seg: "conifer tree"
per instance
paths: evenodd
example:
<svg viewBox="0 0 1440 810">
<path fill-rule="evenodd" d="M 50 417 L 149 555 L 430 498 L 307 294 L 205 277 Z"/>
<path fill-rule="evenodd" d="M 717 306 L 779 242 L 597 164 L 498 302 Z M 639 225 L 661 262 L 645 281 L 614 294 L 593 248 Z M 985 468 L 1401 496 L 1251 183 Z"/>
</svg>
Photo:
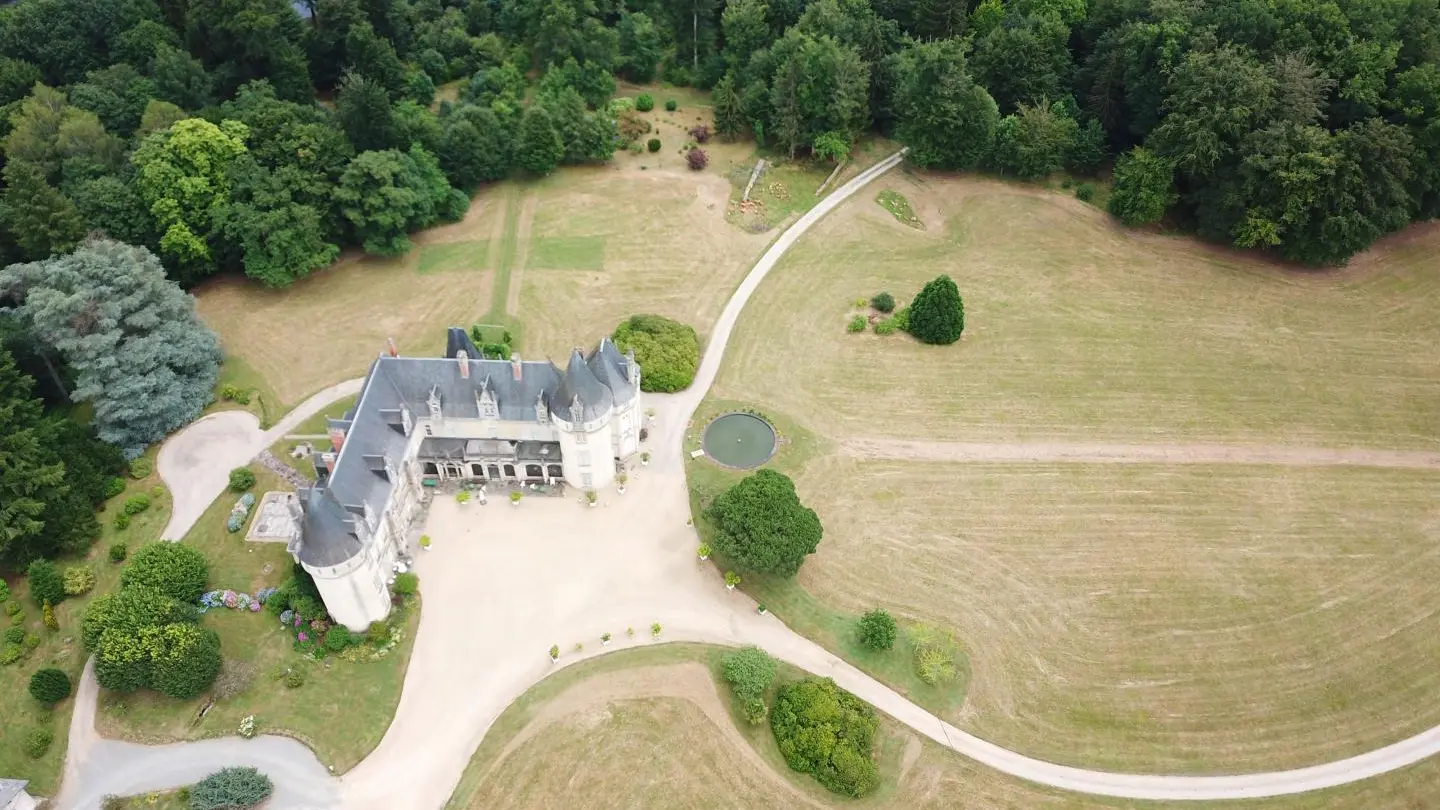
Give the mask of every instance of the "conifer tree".
<svg viewBox="0 0 1440 810">
<path fill-rule="evenodd" d="M 959 339 L 964 329 L 964 317 L 963 302 L 954 281 L 947 275 L 941 275 L 927 284 L 916 297 L 908 309 L 908 328 L 911 334 L 924 343 L 944 345 L 952 344 Z"/>
</svg>

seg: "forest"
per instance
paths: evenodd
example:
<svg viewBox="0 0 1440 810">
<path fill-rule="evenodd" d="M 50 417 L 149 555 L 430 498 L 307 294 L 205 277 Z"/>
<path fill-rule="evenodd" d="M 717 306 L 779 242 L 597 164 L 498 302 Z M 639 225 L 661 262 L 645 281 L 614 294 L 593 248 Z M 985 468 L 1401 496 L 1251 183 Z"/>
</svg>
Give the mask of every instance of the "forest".
<svg viewBox="0 0 1440 810">
<path fill-rule="evenodd" d="M 1440 211 L 1440 0 L 717 0 L 160 0 L 20 0 L 0 8 L 0 180 L 0 423 L 0 561 L 14 564 L 74 547 L 90 524 L 44 518 L 62 500 L 45 488 L 68 487 L 70 502 L 95 502 L 121 463 L 200 413 L 213 389 L 220 350 L 182 291 L 218 273 L 241 273 L 268 287 L 283 287 L 332 262 L 344 247 L 379 254 L 404 253 L 414 230 L 461 217 L 478 187 L 511 176 L 543 176 L 561 165 L 607 161 L 629 139 L 631 111 L 615 95 L 618 81 L 694 86 L 712 93 L 716 131 L 789 156 L 839 161 L 864 132 L 881 132 L 910 147 L 910 161 L 928 169 L 989 171 L 1031 180 L 1062 171 L 1112 179 L 1108 209 L 1129 226 L 1158 224 L 1307 265 L 1338 265 L 1385 234 Z M 93 428 L 75 429 L 57 417 L 75 400 L 93 406 Z M 458 96 L 437 102 L 437 86 L 459 81 Z"/>
</svg>

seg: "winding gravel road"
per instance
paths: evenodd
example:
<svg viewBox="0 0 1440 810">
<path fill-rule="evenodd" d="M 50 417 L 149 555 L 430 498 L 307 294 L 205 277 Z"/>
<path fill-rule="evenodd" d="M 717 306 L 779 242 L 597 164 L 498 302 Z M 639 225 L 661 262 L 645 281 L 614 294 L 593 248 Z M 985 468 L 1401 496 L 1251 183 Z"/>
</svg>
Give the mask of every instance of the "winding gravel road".
<svg viewBox="0 0 1440 810">
<path fill-rule="evenodd" d="M 457 681 L 443 659 L 469 640 L 445 637 L 443 592 L 431 599 L 427 576 L 427 608 L 395 720 L 378 748 L 342 780 L 333 779 L 307 748 L 287 738 L 229 739 L 151 747 L 98 739 L 93 727 L 97 688 L 89 666 L 78 691 L 59 809 L 95 808 L 104 794 L 124 795 L 187 784 L 226 764 L 254 764 L 276 781 L 275 810 L 332 808 L 438 808 L 445 803 L 478 741 L 501 710 L 523 691 L 556 670 L 529 648 L 550 638 L 550 628 L 518 627 L 483 650 L 490 680 Z M 952 727 L 769 616 L 758 616 L 747 601 L 727 596 L 711 572 L 693 573 L 694 530 L 686 529 L 677 544 L 668 536 L 654 553 L 683 556 L 687 564 L 665 571 L 670 585 L 656 585 L 654 601 L 640 607 L 665 621 L 665 640 L 759 645 L 780 659 L 836 682 L 929 739 L 1010 775 L 1052 787 L 1098 795 L 1138 799 L 1195 801 L 1269 797 L 1325 789 L 1397 770 L 1440 752 L 1440 727 L 1360 756 L 1290 771 L 1216 776 L 1174 776 L 1108 773 L 1057 765 L 1004 749 Z M 684 428 L 713 382 L 740 311 L 787 249 L 819 219 L 903 159 L 903 152 L 887 158 L 835 190 L 779 236 L 740 284 L 718 320 L 693 385 L 683 393 L 651 399 L 658 412 L 657 456 L 618 515 L 636 535 L 662 525 L 649 516 L 662 513 L 666 522 L 689 513 L 684 481 Z M 202 419 L 168 441 L 159 456 L 160 473 L 175 494 L 176 511 L 164 537 L 179 539 L 225 486 L 228 469 L 244 462 L 334 400 L 359 390 L 360 380 L 350 380 L 313 397 L 263 434 L 248 413 L 221 413 Z M 903 455 L 953 459 L 1177 462 L 1195 449 L 1129 447 L 1119 454 L 1102 446 L 1066 446 L 1041 452 L 1033 447 L 858 441 L 846 451 L 867 456 Z M 1280 453 L 1209 448 L 1206 463 L 1359 463 L 1378 466 L 1436 466 L 1434 457 L 1371 451 L 1362 461 L 1340 451 L 1287 449 Z M 574 637 L 593 637 L 604 629 L 624 626 L 633 616 L 616 612 L 616 595 L 586 607 Z M 565 655 L 564 666 L 601 653 L 596 648 L 584 655 Z M 487 718 L 468 728 L 453 728 L 468 716 Z M 452 736 L 466 744 L 443 745 Z"/>
</svg>

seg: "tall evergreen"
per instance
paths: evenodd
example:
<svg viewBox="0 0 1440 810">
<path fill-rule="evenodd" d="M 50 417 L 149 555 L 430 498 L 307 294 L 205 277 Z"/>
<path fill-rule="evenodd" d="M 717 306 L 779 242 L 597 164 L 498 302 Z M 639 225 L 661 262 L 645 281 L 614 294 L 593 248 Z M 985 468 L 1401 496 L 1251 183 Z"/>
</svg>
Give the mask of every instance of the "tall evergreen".
<svg viewBox="0 0 1440 810">
<path fill-rule="evenodd" d="M 944 345 L 952 344 L 959 339 L 964 329 L 964 315 L 963 302 L 954 281 L 947 275 L 941 275 L 927 284 L 910 305 L 908 315 L 908 331 L 924 343 Z"/>
</svg>

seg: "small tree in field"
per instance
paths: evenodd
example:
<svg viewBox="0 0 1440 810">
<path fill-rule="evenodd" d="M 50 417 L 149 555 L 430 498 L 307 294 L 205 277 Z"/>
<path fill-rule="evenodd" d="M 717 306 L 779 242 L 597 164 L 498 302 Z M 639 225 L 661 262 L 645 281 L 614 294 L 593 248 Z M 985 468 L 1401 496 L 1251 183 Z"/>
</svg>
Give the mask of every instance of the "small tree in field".
<svg viewBox="0 0 1440 810">
<path fill-rule="evenodd" d="M 773 470 L 763 469 L 743 479 L 717 498 L 705 513 L 715 526 L 714 546 L 717 551 L 742 570 L 792 577 L 797 573 L 806 556 L 815 551 L 824 531 L 816 513 L 801 503 L 791 478 Z"/>
<path fill-rule="evenodd" d="M 722 676 L 730 687 L 750 723 L 761 723 L 765 715 L 764 695 L 774 678 L 776 671 L 776 661 L 760 648 L 751 646 L 727 655 L 722 659 Z"/>
<path fill-rule="evenodd" d="M 857 630 L 859 638 L 862 644 L 871 649 L 878 650 L 889 650 L 893 645 L 896 637 L 897 629 L 894 619 L 884 609 L 874 609 L 862 615 L 857 624 Z"/>
<path fill-rule="evenodd" d="M 687 164 L 691 170 L 699 171 L 704 169 L 708 164 L 708 155 L 702 150 L 695 146 L 687 152 L 686 156 Z"/>
<path fill-rule="evenodd" d="M 954 281 L 947 275 L 941 275 L 927 284 L 915 298 L 909 307 L 908 331 L 922 342 L 940 345 L 954 344 L 960 338 L 964 328 L 964 315 L 963 302 Z"/>
<path fill-rule="evenodd" d="M 57 604 L 64 600 L 66 596 L 64 588 L 63 577 L 55 565 L 47 560 L 36 560 L 29 565 L 27 576 L 31 597 L 38 604 Z"/>
</svg>

